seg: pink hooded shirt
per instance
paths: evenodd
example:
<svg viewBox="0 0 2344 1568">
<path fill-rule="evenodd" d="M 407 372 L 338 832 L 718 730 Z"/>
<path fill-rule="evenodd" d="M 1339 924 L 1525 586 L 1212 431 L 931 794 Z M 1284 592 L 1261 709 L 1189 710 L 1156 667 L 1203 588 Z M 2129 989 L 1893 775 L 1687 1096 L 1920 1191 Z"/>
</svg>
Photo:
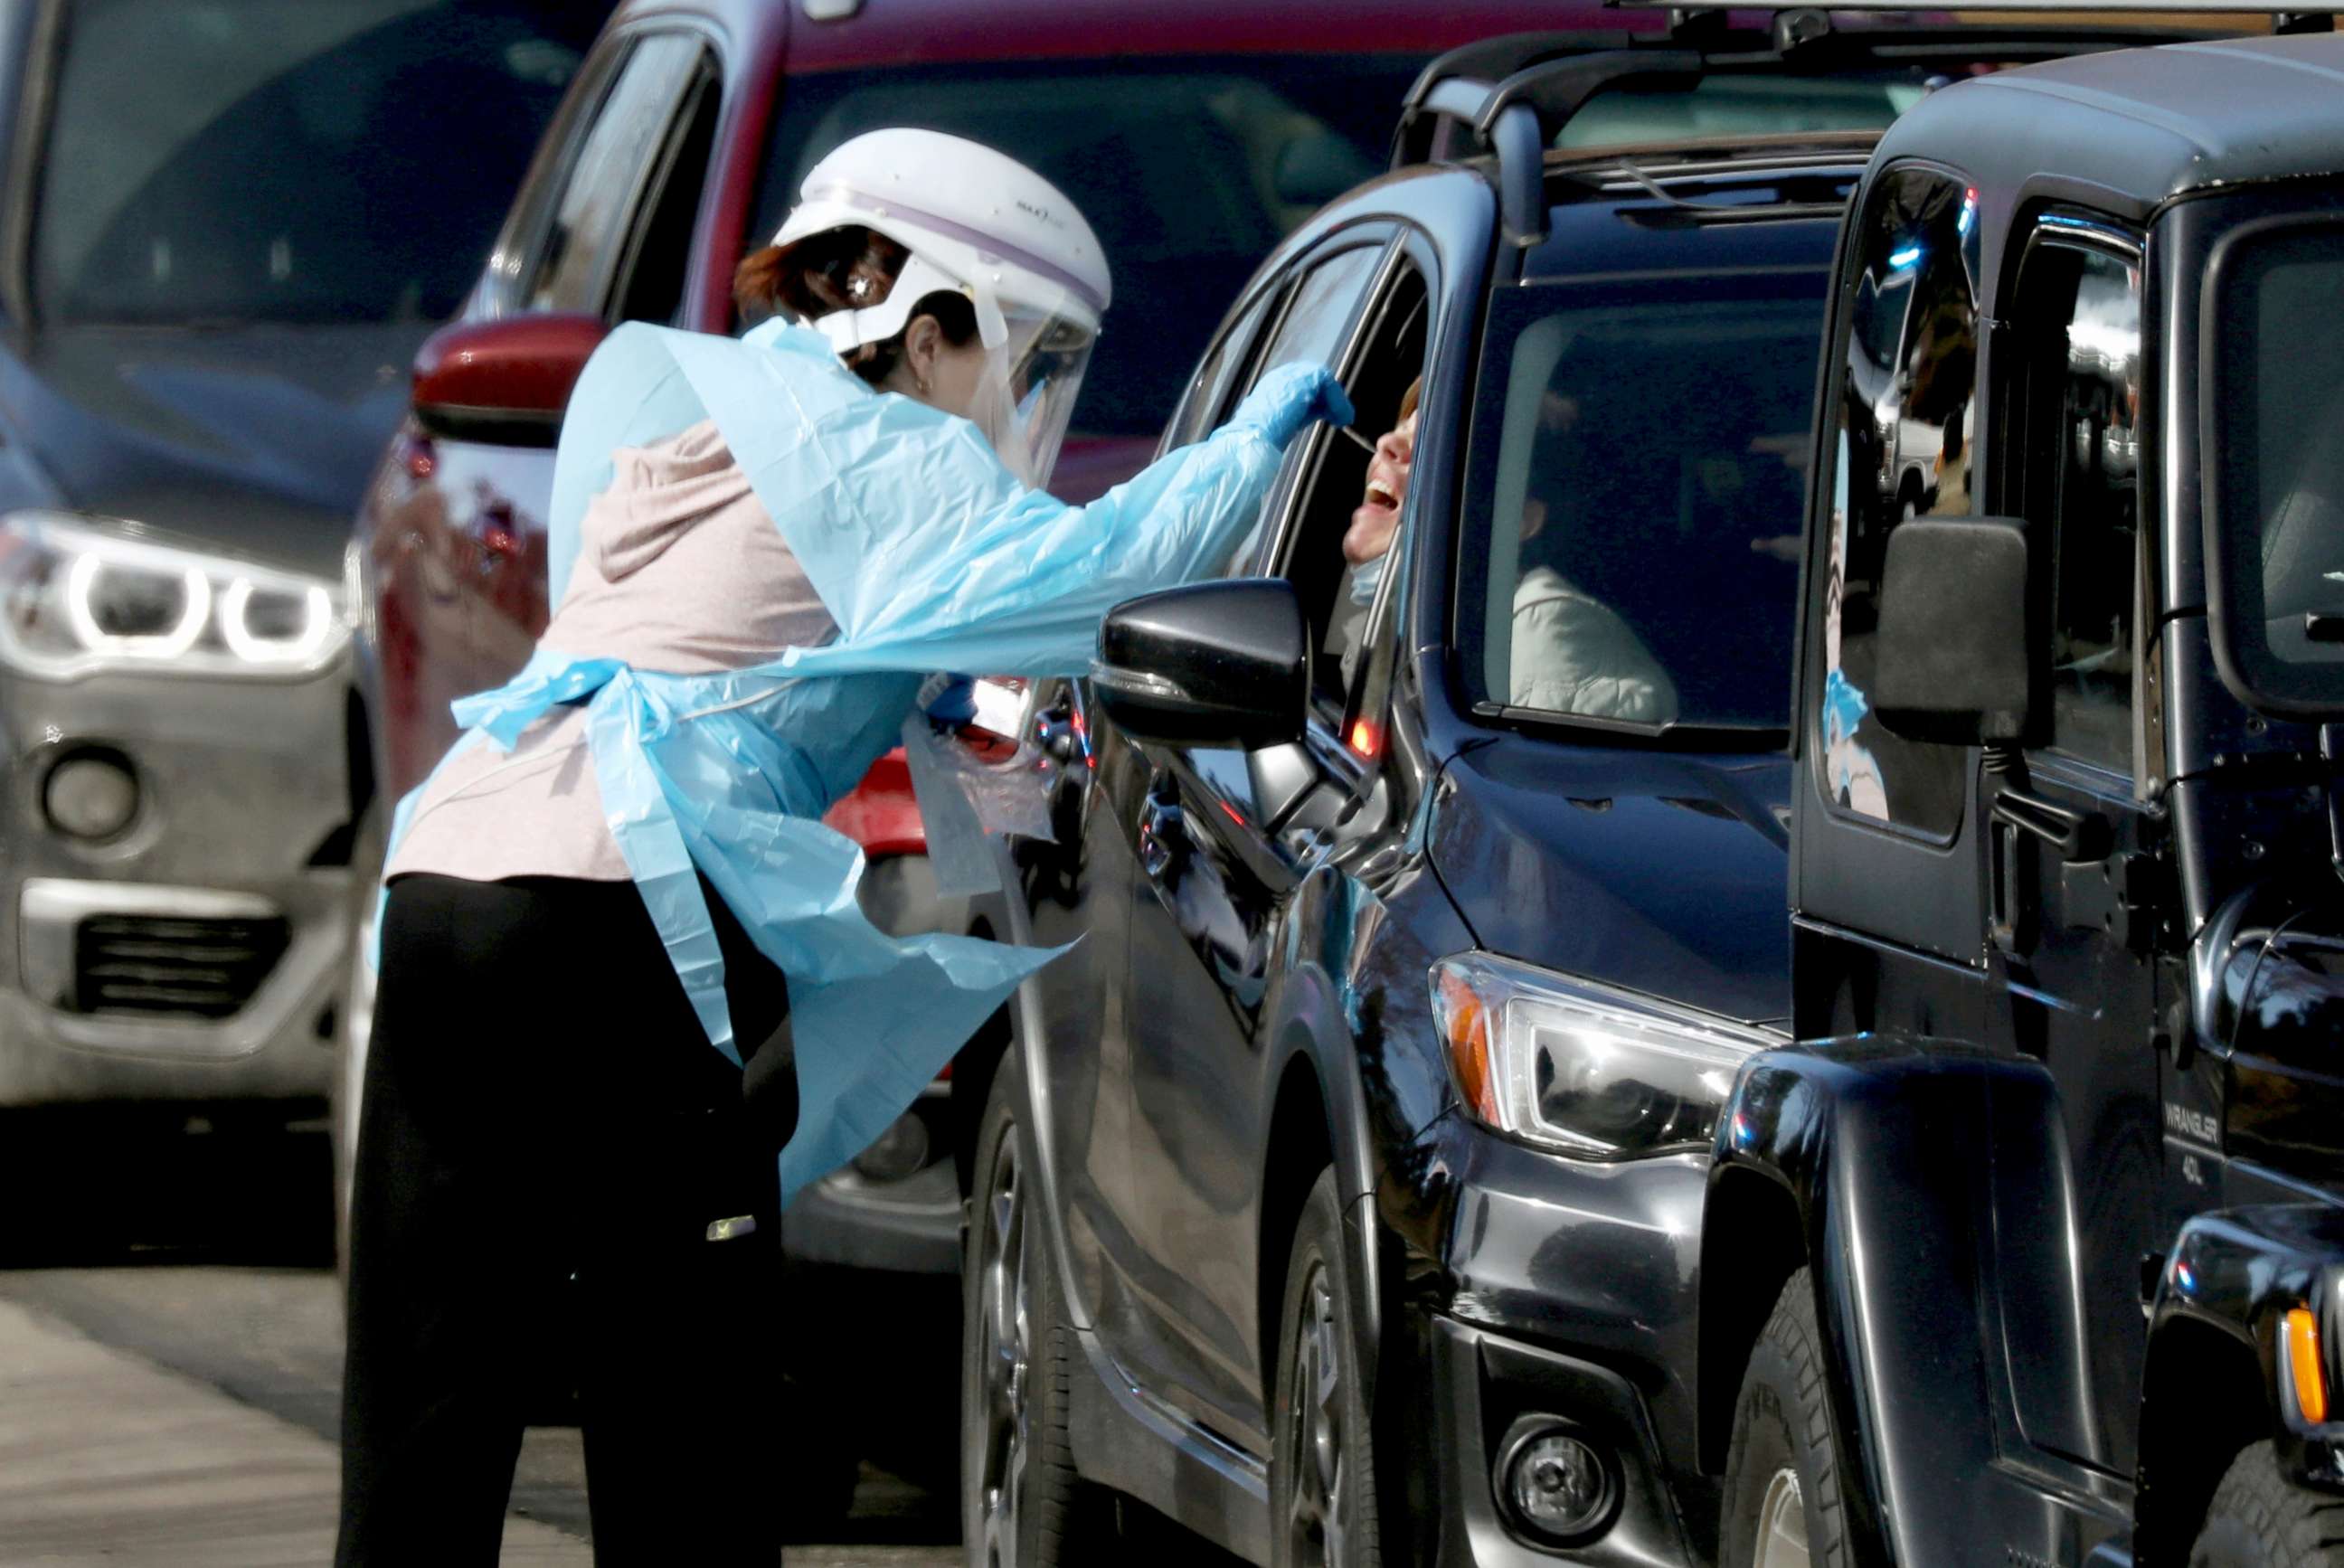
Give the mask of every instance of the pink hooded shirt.
<svg viewBox="0 0 2344 1568">
<path fill-rule="evenodd" d="M 711 420 L 663 441 L 613 453 L 614 479 L 581 518 L 580 553 L 569 588 L 543 634 L 547 648 L 590 648 L 644 670 L 702 674 L 768 663 L 788 648 L 819 646 L 835 635 L 836 626 Z M 631 874 L 606 824 L 581 706 L 559 708 L 526 732 L 510 754 L 481 745 L 450 760 L 433 779 L 385 874 L 435 873 L 484 882 L 527 875 L 623 882 Z"/>
</svg>

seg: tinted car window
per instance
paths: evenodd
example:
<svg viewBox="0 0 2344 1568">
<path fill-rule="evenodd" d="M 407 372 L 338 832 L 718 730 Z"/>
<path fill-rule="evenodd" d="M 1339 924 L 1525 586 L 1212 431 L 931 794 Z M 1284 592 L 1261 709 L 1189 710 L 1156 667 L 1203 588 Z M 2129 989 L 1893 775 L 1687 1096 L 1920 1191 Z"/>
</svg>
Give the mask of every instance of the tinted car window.
<svg viewBox="0 0 2344 1568">
<path fill-rule="evenodd" d="M 1685 723 L 1781 731 L 1787 723 L 1805 450 L 1826 280 L 1821 272 L 1704 281 L 1696 294 L 1681 285 L 1544 286 L 1500 292 L 1493 302 L 1479 401 L 1482 413 L 1462 551 L 1480 610 L 1460 627 L 1466 667 L 1480 676 L 1477 697 L 1506 706 L 1637 724 Z"/>
<path fill-rule="evenodd" d="M 2218 438 L 2214 449 L 2218 590 L 2229 601 L 2225 637 L 2233 646 L 2244 679 L 2258 695 L 2326 715 L 2344 709 L 2344 342 L 2329 326 L 2344 298 L 2344 226 L 2323 216 L 2244 232 L 2226 245 L 2218 263 L 2219 296 L 2206 330 L 2214 339 Z"/>
<path fill-rule="evenodd" d="M 1907 168 L 1876 182 L 1855 234 L 1854 317 L 1834 400 L 1831 531 L 1823 609 L 1824 693 L 1813 718 L 1814 763 L 1823 770 L 1824 794 L 1844 810 L 1937 839 L 1950 835 L 1961 819 L 1968 762 L 1962 748 L 1910 742 L 1888 733 L 1870 712 L 1874 624 L 1888 536 L 1903 521 L 1919 515 L 1962 517 L 1974 512 L 1969 461 L 1975 420 L 1977 238 L 1974 197 L 1961 182 L 1932 171 Z"/>
<path fill-rule="evenodd" d="M 1713 137 L 1743 137 L 1835 130 L 1882 130 L 1928 93 L 1930 77 L 1920 70 L 1802 76 L 1782 75 L 1714 76 L 1682 92 L 1614 93 L 1598 96 L 1571 119 L 1554 141 L 1558 147 L 1577 148 Z"/>
<path fill-rule="evenodd" d="M 1186 402 L 1177 420 L 1167 432 L 1166 450 L 1192 443 L 1210 431 L 1228 411 L 1238 375 L 1245 369 L 1263 320 L 1281 297 L 1279 289 L 1265 289 L 1220 339 L 1193 377 Z"/>
<path fill-rule="evenodd" d="M 608 6 L 549 0 L 77 0 L 67 7 L 31 256 L 38 307 L 48 316 L 76 320 L 437 320 L 454 311 L 470 285 L 534 146 Z"/>
<path fill-rule="evenodd" d="M 1266 344 L 1253 360 L 1254 376 L 1248 380 L 1247 390 L 1264 369 L 1288 362 L 1333 363 L 1363 297 L 1379 248 L 1363 246 L 1314 258 Z M 1286 489 L 1278 486 L 1265 500 L 1262 518 L 1225 564 L 1228 575 L 1244 575 L 1257 569 L 1264 538 L 1263 526 Z M 1287 459 L 1289 467 L 1303 462 L 1307 443 L 1297 442 Z"/>
<path fill-rule="evenodd" d="M 599 311 L 608 295 L 642 192 L 668 140 L 680 101 L 700 66 L 702 46 L 690 35 L 669 34 L 646 36 L 630 51 L 572 158 L 527 301 L 532 309 Z"/>
<path fill-rule="evenodd" d="M 2140 309 L 2137 268 L 2105 253 L 2054 244 L 2031 250 L 2020 277 L 2016 315 L 2028 363 L 2024 398 L 2024 511 L 2031 524 L 2042 524 L 2051 542 L 2053 744 L 2057 749 L 2127 774 L 2133 769 L 2133 625 L 2138 551 Z"/>
<path fill-rule="evenodd" d="M 777 129 L 759 208 L 763 233 L 776 228 L 813 162 L 846 137 L 887 125 L 913 125 L 970 137 L 1027 162 L 1067 192 L 1099 233 L 1113 270 L 1115 301 L 1085 382 L 1075 428 L 1091 435 L 1155 436 L 1174 407 L 1214 328 L 1268 250 L 1317 207 L 1383 167 L 1395 109 L 1422 61 L 1413 57 L 1326 56 L 1211 59 L 1081 61 L 831 73 L 794 80 Z"/>
</svg>

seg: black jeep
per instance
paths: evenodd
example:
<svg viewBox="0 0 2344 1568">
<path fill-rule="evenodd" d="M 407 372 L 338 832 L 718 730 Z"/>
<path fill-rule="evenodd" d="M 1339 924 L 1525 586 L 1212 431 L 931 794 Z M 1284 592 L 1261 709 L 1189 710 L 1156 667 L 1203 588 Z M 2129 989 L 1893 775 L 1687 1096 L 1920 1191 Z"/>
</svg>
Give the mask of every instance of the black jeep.
<svg viewBox="0 0 2344 1568">
<path fill-rule="evenodd" d="M 1958 85 L 1919 104 L 1878 145 L 1841 245 L 1810 503 L 1791 825 L 1794 1036 L 1746 1065 L 1720 1122 L 1700 1249 L 1699 1456 L 1726 1483 L 1723 1561 L 1735 1568 L 1811 1563 L 2339 1564 L 2344 1551 L 2344 42 L 2330 34 L 2096 55 Z"/>
</svg>

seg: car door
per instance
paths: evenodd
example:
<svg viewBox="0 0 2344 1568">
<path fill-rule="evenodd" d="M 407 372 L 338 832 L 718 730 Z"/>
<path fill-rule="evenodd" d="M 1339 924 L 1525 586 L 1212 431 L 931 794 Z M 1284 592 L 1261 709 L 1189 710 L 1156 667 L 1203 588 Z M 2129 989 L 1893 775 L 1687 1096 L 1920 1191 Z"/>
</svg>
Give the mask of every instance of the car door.
<svg viewBox="0 0 2344 1568">
<path fill-rule="evenodd" d="M 1022 765 L 1034 769 L 1047 801 L 1048 836 L 1018 840 L 1014 853 L 1025 930 L 1010 934 L 1032 945 L 1078 944 L 1073 953 L 1034 976 L 1022 992 L 1024 1051 L 1036 1128 L 1065 1251 L 1068 1293 L 1076 1321 L 1093 1324 L 1101 1315 L 1110 1250 L 1127 1267 L 1126 1217 L 1134 1211 L 1127 1148 L 1132 1107 L 1127 957 L 1135 869 L 1117 813 L 1100 803 L 1136 799 L 1137 748 L 1118 743 L 1079 681 L 1054 678 L 1038 683 L 1031 698 L 1031 746 Z M 1255 291 L 1217 332 L 1165 437 L 1164 450 L 1194 442 L 1220 422 L 1253 360 L 1265 325 L 1287 303 L 1289 279 L 1276 279 Z"/>
<path fill-rule="evenodd" d="M 2167 1210 L 2158 1110 L 2160 1055 L 2153 1045 L 2157 986 L 2150 917 L 2139 905 L 2167 826 L 2154 788 L 2155 754 L 2143 722 L 2141 619 L 2147 558 L 2140 522 L 2141 250 L 2135 236 L 2075 215 L 2053 214 L 2028 237 L 2008 315 L 2016 370 L 2006 377 L 2005 497 L 2037 541 L 2036 571 L 2047 576 L 2051 656 L 2050 724 L 2044 744 L 2025 753 L 2022 787 L 2080 828 L 2065 852 L 1996 814 L 1987 827 L 1988 938 L 2003 956 L 1996 1034 L 2046 1064 L 2056 1084 L 2066 1146 L 2065 1180 L 2048 1149 L 1996 1148 L 1997 1187 L 2068 1194 L 2066 1223 L 2009 1227 L 2002 1255 L 2033 1279 L 2064 1277 L 2068 1260 L 2047 1257 L 2033 1267 L 2011 1256 L 2030 1247 L 2064 1248 L 2072 1236 L 2082 1310 L 2074 1322 L 2035 1303 L 2005 1302 L 2016 1413 L 2029 1442 L 2127 1479 L 2132 1475 L 2147 1322 L 2137 1305 L 2143 1259 L 2155 1256 L 2180 1217 Z"/>
<path fill-rule="evenodd" d="M 1313 623 L 1317 675 L 1309 732 L 1302 746 L 1251 755 L 1238 750 L 1129 744 L 1124 789 L 1106 801 L 1135 865 L 1127 980 L 1131 1050 L 1129 1136 L 1123 1145 L 1132 1203 L 1121 1354 L 1149 1387 L 1197 1421 L 1246 1441 L 1267 1441 L 1258 1295 L 1262 1148 L 1272 1109 L 1261 1028 L 1282 911 L 1302 875 L 1329 847 L 1323 812 L 1288 807 L 1297 782 L 1331 784 L 1329 800 L 1355 801 L 1366 764 L 1341 742 L 1347 692 L 1339 657 L 1326 643 L 1349 603 L 1348 577 L 1324 532 L 1297 549 L 1296 530 L 1337 504 L 1339 521 L 1359 501 L 1356 452 L 1323 430 L 1298 441 L 1253 551 L 1240 551 L 1232 572 L 1272 572 L 1293 580 Z M 1387 256 L 1378 231 L 1355 231 L 1308 259 L 1283 318 L 1256 360 L 1255 372 L 1290 360 L 1318 360 L 1348 369 L 1375 311 L 1361 319 Z M 1319 493 L 1330 470 L 1349 474 L 1349 493 L 1339 500 Z"/>
<path fill-rule="evenodd" d="M 1878 601 L 1889 537 L 1909 517 L 1972 515 L 1965 461 L 1975 404 L 1978 242 L 1966 183 L 1955 174 L 1908 164 L 1874 179 L 1844 243 L 1841 292 L 1852 304 L 1835 341 L 1840 358 L 1826 389 L 1827 472 L 1817 476 L 1811 521 L 1824 551 L 1809 585 L 1803 655 L 1819 697 L 1801 717 L 1805 741 L 1793 784 L 1793 906 L 1800 910 L 1794 1025 L 1803 1038 L 1901 1026 L 1974 1038 L 1984 1025 L 1983 905 L 1977 879 L 1964 871 L 1983 835 L 1970 805 L 1978 769 L 1975 751 L 1908 740 L 1885 730 L 1871 708 Z M 1936 432 L 1918 489 L 1894 478 L 1922 428 Z M 1877 372 L 1880 349 L 1888 351 L 1888 384 Z"/>
<path fill-rule="evenodd" d="M 718 75 L 712 45 L 697 32 L 672 29 L 618 34 L 598 47 L 518 203 L 467 314 L 477 320 L 551 311 L 668 321 L 677 311 L 716 119 Z M 555 455 L 551 445 L 464 439 L 428 432 L 409 419 L 366 499 L 360 528 L 371 535 L 388 780 L 393 797 L 421 779 L 456 737 L 448 699 L 498 684 L 525 663 L 546 615 L 546 513 Z"/>
</svg>

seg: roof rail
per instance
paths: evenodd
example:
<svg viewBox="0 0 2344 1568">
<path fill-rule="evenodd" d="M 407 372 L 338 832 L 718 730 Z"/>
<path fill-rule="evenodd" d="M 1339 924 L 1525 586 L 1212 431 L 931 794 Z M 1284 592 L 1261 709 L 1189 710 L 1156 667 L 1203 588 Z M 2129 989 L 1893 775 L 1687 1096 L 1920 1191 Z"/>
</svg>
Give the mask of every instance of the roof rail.
<svg viewBox="0 0 2344 1568">
<path fill-rule="evenodd" d="M 1593 96 L 1624 86 L 1654 90 L 1687 89 L 1705 74 L 1705 57 L 1694 49 L 1629 45 L 1622 35 L 1515 35 L 1469 45 L 1441 56 L 1426 68 L 1405 98 L 1391 158 L 1395 168 L 1447 156 L 1459 128 L 1499 158 L 1500 217 L 1505 236 L 1517 247 L 1531 247 L 1546 238 L 1543 153 L 1561 129 Z"/>
</svg>

